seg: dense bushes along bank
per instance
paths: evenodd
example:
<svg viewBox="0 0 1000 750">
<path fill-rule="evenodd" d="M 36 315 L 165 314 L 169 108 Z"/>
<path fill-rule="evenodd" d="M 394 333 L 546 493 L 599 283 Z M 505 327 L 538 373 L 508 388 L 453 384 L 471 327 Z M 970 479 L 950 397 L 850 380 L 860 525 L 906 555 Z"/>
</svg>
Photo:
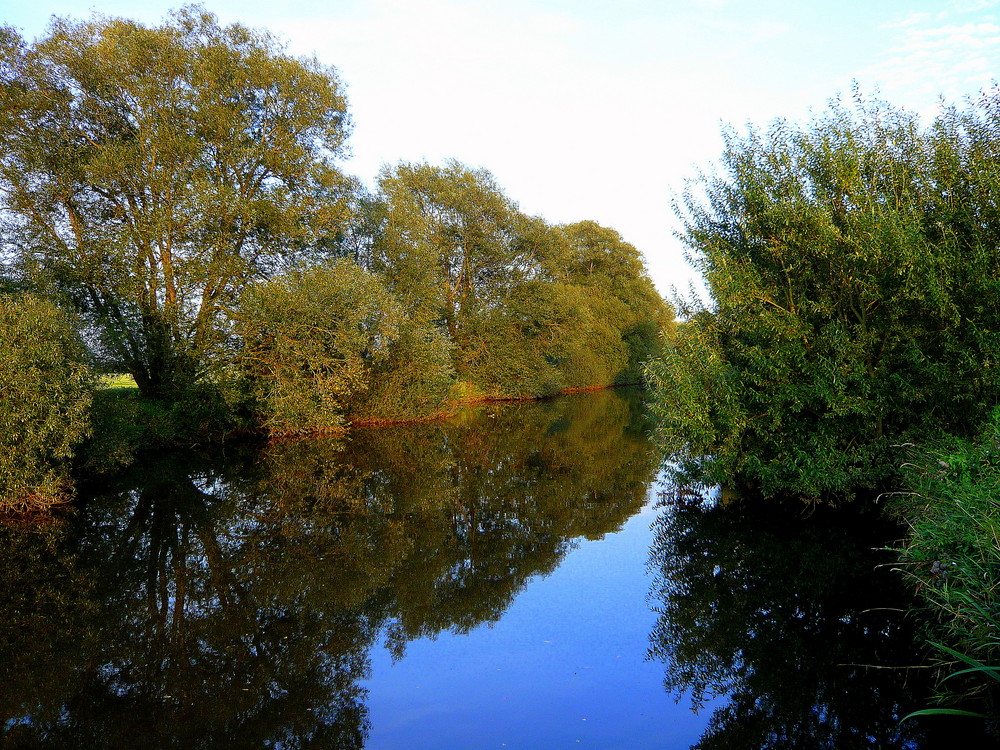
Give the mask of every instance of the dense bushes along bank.
<svg viewBox="0 0 1000 750">
<path fill-rule="evenodd" d="M 273 437 L 339 432 L 353 422 L 402 422 L 444 415 L 461 403 L 497 399 L 539 398 L 565 391 L 637 382 L 644 358 L 657 350 L 661 329 L 671 323 L 667 308 L 653 290 L 636 252 L 610 230 L 588 223 L 574 227 L 545 227 L 550 236 L 563 239 L 576 232 L 577 245 L 554 244 L 560 250 L 575 253 L 576 261 L 563 257 L 562 280 L 552 280 L 540 272 L 520 281 L 505 277 L 506 296 L 496 304 L 462 311 L 455 318 L 470 331 L 459 345 L 433 316 L 433 305 L 418 297 L 408 311 L 382 275 L 362 268 L 348 257 L 300 266 L 247 287 L 231 314 L 231 359 L 167 398 L 149 398 L 133 388 L 99 388 L 93 353 L 87 351 L 72 318 L 50 301 L 23 294 L 0 294 L 0 338 L 6 343 L 0 378 L 3 382 L 4 456 L 0 461 L 0 511 L 39 509 L 69 497 L 72 459 L 84 473 L 111 471 L 127 464 L 145 449 L 227 437 L 234 432 L 263 432 Z"/>
<path fill-rule="evenodd" d="M 84 452 L 88 466 L 120 465 L 135 445 L 260 428 L 275 436 L 337 431 L 351 420 L 392 421 L 425 418 L 467 399 L 545 396 L 567 389 L 636 381 L 673 316 L 646 275 L 639 253 L 612 230 L 587 221 L 557 227 L 522 213 L 487 171 L 459 164 L 405 163 L 383 169 L 373 193 L 338 168 L 350 127 L 346 101 L 337 72 L 312 58 L 291 57 L 274 35 L 238 25 L 223 26 L 200 6 L 187 6 L 156 27 L 98 15 L 87 21 L 55 18 L 45 36 L 29 44 L 11 27 L 0 30 L 0 193 L 3 212 L 0 288 L 7 309 L 42 304 L 59 329 L 68 359 L 58 366 L 45 364 L 54 354 L 15 334 L 6 319 L 4 377 L 44 396 L 13 391 L 2 419 L 15 426 L 13 454 L 30 455 L 23 478 L 10 468 L 0 478 L 0 503 L 18 505 L 29 494 L 34 504 L 65 495 L 65 463 L 87 430 L 88 374 L 72 387 L 61 385 L 86 354 L 98 372 L 130 372 L 142 394 L 102 393 L 95 404 L 98 428 Z M 24 437 L 44 423 L 44 414 L 24 415 L 24 398 L 57 415 L 36 437 Z"/>
<path fill-rule="evenodd" d="M 784 495 L 831 501 L 909 489 L 894 506 L 913 528 L 902 558 L 941 625 L 935 636 L 950 653 L 979 660 L 999 658 L 996 607 L 998 482 L 996 448 L 999 432 L 989 420 L 1000 399 L 1000 91 L 995 88 L 964 108 L 945 107 L 929 127 L 922 127 L 916 115 L 858 97 L 853 108 L 837 104 L 803 125 L 777 121 L 769 129 L 727 134 L 722 164 L 692 185 L 682 201 L 683 237 L 711 292 L 711 304 L 683 303 L 686 320 L 649 373 L 657 389 L 661 439 L 682 480 L 738 484 L 766 497 Z M 980 669 L 972 677 L 995 678 L 998 672 Z"/>
<path fill-rule="evenodd" d="M 713 297 L 711 306 L 687 303 L 686 318 L 666 355 L 650 371 L 659 386 L 663 441 L 683 464 L 716 481 L 735 478 L 768 494 L 789 493 L 816 499 L 889 488 L 898 481 L 901 456 L 892 446 L 952 434 L 973 435 L 1000 400 L 1000 111 L 1000 90 L 994 90 L 964 110 L 946 108 L 929 128 L 922 128 L 916 115 L 876 102 L 859 102 L 853 110 L 838 104 L 803 126 L 779 121 L 766 131 L 729 133 L 721 167 L 691 187 L 683 202 L 684 240 Z"/>
</svg>

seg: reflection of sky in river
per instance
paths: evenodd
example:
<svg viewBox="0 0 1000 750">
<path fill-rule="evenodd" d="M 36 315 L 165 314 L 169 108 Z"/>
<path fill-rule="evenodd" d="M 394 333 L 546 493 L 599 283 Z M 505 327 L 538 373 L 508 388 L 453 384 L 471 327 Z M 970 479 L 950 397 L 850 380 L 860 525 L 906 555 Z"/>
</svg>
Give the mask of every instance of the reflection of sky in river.
<svg viewBox="0 0 1000 750">
<path fill-rule="evenodd" d="M 678 704 L 663 688 L 663 664 L 645 659 L 656 617 L 647 600 L 651 583 L 647 568 L 654 513 L 649 505 L 616 532 L 598 541 L 582 540 L 550 576 L 531 580 L 497 624 L 479 627 L 467 635 L 441 634 L 436 640 L 422 639 L 407 644 L 405 657 L 395 665 L 384 648 L 372 653 L 372 678 L 366 683 L 372 728 L 367 750 L 403 748 L 630 748 L 688 748 L 699 740 L 715 704 L 709 703 L 696 715 L 685 700 Z"/>
</svg>

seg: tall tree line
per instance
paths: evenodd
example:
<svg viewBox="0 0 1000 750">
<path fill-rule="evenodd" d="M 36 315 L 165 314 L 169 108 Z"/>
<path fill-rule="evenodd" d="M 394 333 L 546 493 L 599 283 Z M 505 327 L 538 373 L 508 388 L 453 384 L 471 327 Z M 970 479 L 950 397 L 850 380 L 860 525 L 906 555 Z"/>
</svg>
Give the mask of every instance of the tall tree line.
<svg viewBox="0 0 1000 750">
<path fill-rule="evenodd" d="M 340 430 L 350 419 L 397 420 L 428 416 L 465 397 L 537 397 L 566 389 L 635 380 L 671 316 L 646 275 L 640 255 L 615 232 L 590 222 L 558 227 L 522 213 L 489 172 L 453 162 L 437 165 L 404 163 L 383 169 L 373 192 L 339 167 L 351 126 L 343 86 L 335 70 L 312 58 L 291 56 L 273 34 L 236 24 L 224 26 L 201 6 L 184 6 L 157 26 L 95 15 L 86 21 L 54 18 L 44 36 L 29 43 L 14 28 L 0 28 L 0 295 L 16 312 L 4 318 L 3 343 L 24 349 L 12 361 L 29 363 L 5 376 L 11 382 L 28 377 L 50 354 L 13 329 L 22 303 L 65 338 L 75 325 L 87 347 L 64 345 L 77 364 L 131 374 L 145 399 L 177 403 L 216 401 L 238 408 L 273 434 Z M 33 418 L 14 399 L 4 406 L 4 420 L 29 433 Z M 65 389 L 40 414 L 79 414 L 62 400 Z M 38 303 L 63 308 L 63 317 L 38 310 Z M 74 442 L 88 431 L 74 421 Z"/>
</svg>

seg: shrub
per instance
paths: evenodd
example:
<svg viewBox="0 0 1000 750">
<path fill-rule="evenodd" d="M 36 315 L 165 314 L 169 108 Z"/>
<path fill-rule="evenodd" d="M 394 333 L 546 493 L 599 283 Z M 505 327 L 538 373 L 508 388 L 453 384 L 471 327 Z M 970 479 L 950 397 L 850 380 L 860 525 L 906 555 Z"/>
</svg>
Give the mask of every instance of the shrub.
<svg viewBox="0 0 1000 750">
<path fill-rule="evenodd" d="M 342 430 L 350 417 L 402 418 L 422 415 L 437 408 L 451 384 L 450 353 L 442 336 L 406 319 L 402 308 L 379 277 L 344 259 L 327 264 L 296 270 L 250 289 L 243 299 L 239 319 L 239 331 L 246 345 L 242 364 L 254 384 L 265 428 L 273 435 L 283 435 L 336 432 Z"/>
<path fill-rule="evenodd" d="M 452 391 L 455 379 L 452 363 L 452 345 L 442 331 L 405 321 L 401 324 L 399 337 L 388 346 L 388 355 L 372 368 L 369 386 L 362 396 L 352 408 L 352 416 L 360 419 L 391 420 L 419 419 L 441 412 Z"/>
<path fill-rule="evenodd" d="M 87 352 L 69 317 L 50 302 L 31 296 L 0 295 L 0 341 L 4 342 L 0 362 L 0 512 L 7 513 L 42 509 L 64 500 L 70 491 L 69 467 L 76 447 L 90 432 L 89 412 L 96 379 L 87 363 Z"/>
<path fill-rule="evenodd" d="M 995 91 L 965 113 L 946 109 L 928 131 L 920 129 L 918 116 L 877 102 L 860 102 L 854 110 L 838 105 L 799 127 L 779 120 L 768 129 L 729 134 L 719 171 L 702 176 L 682 199 L 683 237 L 695 267 L 702 272 L 713 301 L 653 371 L 660 383 L 663 422 L 689 443 L 664 447 L 683 458 L 709 456 L 707 480 L 734 478 L 771 494 L 794 493 L 817 499 L 885 487 L 897 477 L 893 444 L 947 434 L 972 435 L 1000 396 L 1000 298 L 995 209 L 1000 173 L 996 136 L 1000 129 L 1000 93 Z M 698 382 L 682 370 L 705 371 L 709 393 L 679 398 L 669 389 L 676 383 L 695 388 Z"/>
</svg>

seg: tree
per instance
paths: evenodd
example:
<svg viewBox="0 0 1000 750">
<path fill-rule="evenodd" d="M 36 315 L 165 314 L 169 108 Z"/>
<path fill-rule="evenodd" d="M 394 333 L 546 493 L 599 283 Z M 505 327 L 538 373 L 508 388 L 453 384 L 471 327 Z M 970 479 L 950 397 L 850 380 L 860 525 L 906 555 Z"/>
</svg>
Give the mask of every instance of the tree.
<svg viewBox="0 0 1000 750">
<path fill-rule="evenodd" d="M 878 486 L 894 474 L 892 444 L 947 432 L 968 433 L 980 423 L 1000 395 L 997 366 L 1000 355 L 1000 298 L 996 293 L 1000 262 L 996 249 L 995 199 L 1000 163 L 995 144 L 1000 125 L 995 93 L 965 114 L 946 109 L 929 130 L 922 130 L 915 115 L 880 103 L 860 101 L 854 111 L 838 104 L 801 127 L 778 121 L 767 132 L 728 133 L 720 173 L 705 175 L 685 197 L 683 237 L 714 298 L 714 309 L 693 315 L 665 359 L 651 371 L 660 388 L 660 412 L 667 432 L 676 437 L 667 447 L 683 456 L 710 456 L 716 482 L 735 476 L 771 493 L 796 492 L 812 497 Z"/>
<path fill-rule="evenodd" d="M 170 396 L 207 372 L 227 351 L 226 309 L 249 281 L 270 275 L 291 257 L 330 249 L 342 223 L 349 183 L 334 167 L 348 130 L 345 98 L 334 70 L 312 59 L 290 57 L 272 34 L 236 25 L 224 26 L 197 5 L 173 13 L 162 25 L 150 28 L 128 20 L 96 16 L 86 23 L 55 18 L 45 36 L 28 45 L 11 28 L 0 32 L 0 189 L 6 216 L 2 233 L 23 273 L 74 300 L 96 330 L 104 357 L 131 372 L 145 396 Z"/>
<path fill-rule="evenodd" d="M 385 203 L 385 218 L 374 261 L 374 269 L 385 274 L 395 292 L 403 298 L 408 309 L 426 321 L 443 325 L 457 346 L 458 370 L 462 374 L 470 326 L 476 317 L 503 304 L 508 291 L 534 271 L 534 258 L 520 240 L 521 229 L 527 220 L 503 193 L 491 174 L 485 170 L 474 170 L 451 160 L 442 167 L 406 163 L 382 171 L 378 183 Z"/>
<path fill-rule="evenodd" d="M 590 221 L 554 227 L 541 219 L 524 215 L 504 194 L 491 174 L 451 161 L 442 166 L 404 163 L 383 171 L 379 183 L 381 202 L 369 206 L 366 216 L 375 236 L 370 249 L 372 267 L 386 277 L 411 314 L 446 329 L 455 346 L 455 368 L 459 376 L 487 395 L 497 397 L 549 395 L 567 387 L 594 386 L 639 379 L 640 363 L 657 349 L 661 330 L 672 316 L 648 278 L 639 252 L 613 231 Z"/>
<path fill-rule="evenodd" d="M 567 363 L 566 371 L 571 385 L 585 385 L 608 382 L 637 382 L 641 380 L 643 363 L 660 350 L 661 335 L 673 325 L 673 312 L 660 296 L 647 274 L 641 254 L 616 231 L 589 220 L 555 227 L 556 241 L 548 246 L 549 251 L 539 255 L 546 275 L 579 288 L 590 309 L 587 343 L 578 348 L 577 362 Z"/>
</svg>

